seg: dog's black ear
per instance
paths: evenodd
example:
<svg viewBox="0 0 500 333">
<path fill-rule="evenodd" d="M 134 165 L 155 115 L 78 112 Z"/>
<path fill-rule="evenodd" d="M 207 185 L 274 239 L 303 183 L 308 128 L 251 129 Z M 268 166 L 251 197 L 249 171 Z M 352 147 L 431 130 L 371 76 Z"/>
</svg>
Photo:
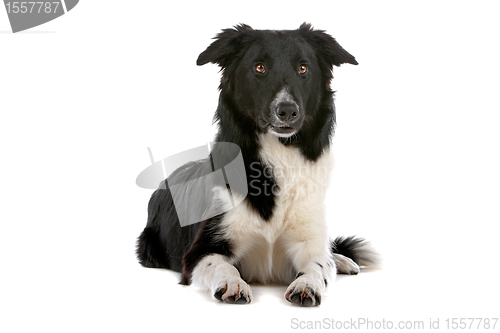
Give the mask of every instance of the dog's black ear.
<svg viewBox="0 0 500 333">
<path fill-rule="evenodd" d="M 334 38 L 322 30 L 314 30 L 311 24 L 303 23 L 299 29 L 299 33 L 309 44 L 315 48 L 318 53 L 323 55 L 327 61 L 329 61 L 332 65 L 339 66 L 344 63 L 350 63 L 348 64 L 358 65 L 358 63 L 353 56 L 340 46 Z"/>
<path fill-rule="evenodd" d="M 213 39 L 217 39 L 203 52 L 199 56 L 197 60 L 197 65 L 201 66 L 209 62 L 218 64 L 222 67 L 226 67 L 231 58 L 238 54 L 241 50 L 244 42 L 248 41 L 248 35 L 244 33 L 253 30 L 249 25 L 241 24 L 234 27 L 234 29 L 225 29 Z"/>
</svg>

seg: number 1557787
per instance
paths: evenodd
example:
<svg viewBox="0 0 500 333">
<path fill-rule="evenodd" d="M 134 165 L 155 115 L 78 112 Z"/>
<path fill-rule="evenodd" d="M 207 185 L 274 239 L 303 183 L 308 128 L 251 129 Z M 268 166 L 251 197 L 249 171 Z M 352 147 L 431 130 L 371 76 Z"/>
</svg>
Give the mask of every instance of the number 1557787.
<svg viewBox="0 0 500 333">
<path fill-rule="evenodd" d="M 45 13 L 47 14 L 52 13 L 56 13 L 60 2 L 6 2 L 6 6 L 8 14 L 12 13 L 16 14 L 19 13 L 23 14 L 32 13 Z"/>
</svg>

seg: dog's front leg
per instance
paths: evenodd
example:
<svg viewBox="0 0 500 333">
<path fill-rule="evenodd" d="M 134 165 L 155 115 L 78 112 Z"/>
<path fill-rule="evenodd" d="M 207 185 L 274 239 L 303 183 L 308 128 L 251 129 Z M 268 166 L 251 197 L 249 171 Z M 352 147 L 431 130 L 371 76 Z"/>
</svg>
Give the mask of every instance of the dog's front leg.
<svg viewBox="0 0 500 333">
<path fill-rule="evenodd" d="M 192 280 L 193 284 L 200 286 L 206 289 L 210 289 L 215 298 L 226 303 L 241 304 L 251 303 L 252 297 L 252 293 L 250 287 L 241 277 L 237 269 L 230 263 L 228 258 L 220 254 L 214 254 L 203 257 L 197 264 L 192 273 Z"/>
<path fill-rule="evenodd" d="M 325 272 L 331 270 L 331 266 L 326 266 L 317 262 L 310 262 L 309 264 L 304 266 L 297 274 L 296 279 L 289 285 L 285 294 L 285 298 L 290 302 L 302 306 L 317 306 L 321 304 L 321 295 L 323 295 L 326 289 L 328 282 L 329 272 Z"/>
<path fill-rule="evenodd" d="M 317 306 L 321 304 L 321 297 L 324 293 L 328 284 L 333 282 L 335 278 L 335 264 L 329 251 L 327 238 L 322 235 L 315 235 L 300 233 L 290 233 L 288 240 L 288 254 L 297 273 L 294 281 L 289 285 L 285 294 L 285 298 L 290 302 L 302 306 Z"/>
</svg>

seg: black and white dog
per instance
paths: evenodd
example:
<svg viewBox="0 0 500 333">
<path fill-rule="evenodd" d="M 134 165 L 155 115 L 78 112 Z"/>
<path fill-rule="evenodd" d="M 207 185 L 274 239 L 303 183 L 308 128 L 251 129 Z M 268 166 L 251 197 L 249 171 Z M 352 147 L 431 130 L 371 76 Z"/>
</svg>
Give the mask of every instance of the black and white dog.
<svg viewBox="0 0 500 333">
<path fill-rule="evenodd" d="M 210 289 L 216 299 L 229 303 L 250 303 L 252 295 L 248 282 L 289 284 L 284 297 L 289 301 L 302 306 L 318 306 L 326 287 L 334 278 L 336 273 L 357 274 L 362 266 L 375 264 L 375 257 L 364 240 L 352 237 L 329 240 L 326 229 L 324 199 L 331 166 L 330 141 L 334 132 L 335 110 L 330 83 L 333 77 L 331 68 L 346 63 L 357 65 L 355 58 L 341 47 L 331 36 L 320 30 L 314 30 L 310 24 L 302 24 L 298 30 L 255 30 L 245 24 L 224 30 L 216 36 L 215 41 L 198 57 L 197 64 L 215 63 L 222 67 L 219 104 L 214 118 L 218 125 L 216 141 L 209 158 L 187 164 L 174 172 L 150 198 L 147 225 L 138 240 L 137 255 L 142 266 L 171 269 L 182 273 L 181 284 L 188 285 L 194 283 Z M 242 157 L 245 172 L 244 182 L 247 192 L 232 189 L 232 196 L 238 204 L 200 222 L 183 226 L 179 223 L 179 207 L 174 204 L 172 185 L 209 174 L 215 165 L 224 166 L 239 153 Z M 220 185 L 183 194 L 183 204 L 188 214 L 200 204 L 195 194 L 201 191 L 211 207 L 224 207 L 230 205 L 225 187 Z M 234 144 L 240 149 L 232 151 L 216 144 L 226 142 Z"/>
</svg>

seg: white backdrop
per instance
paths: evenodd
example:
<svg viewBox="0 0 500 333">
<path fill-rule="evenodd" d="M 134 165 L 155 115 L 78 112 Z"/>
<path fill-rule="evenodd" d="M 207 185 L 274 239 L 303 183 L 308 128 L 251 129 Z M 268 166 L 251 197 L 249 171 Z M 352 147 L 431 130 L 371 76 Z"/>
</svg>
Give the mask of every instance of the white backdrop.
<svg viewBox="0 0 500 333">
<path fill-rule="evenodd" d="M 499 98 L 500 57 L 498 3 L 493 1 L 470 2 L 392 1 L 222 2 L 110 1 L 81 1 L 71 12 L 58 19 L 22 33 L 12 34 L 5 11 L 0 9 L 0 117 L 1 170 L 0 249 L 2 272 L 0 276 L 0 330 L 4 332 L 119 332 L 123 331 L 170 332 L 179 324 L 200 332 L 212 327 L 221 330 L 280 332 L 315 324 L 327 331 L 330 318 L 341 322 L 364 318 L 377 326 L 385 321 L 416 328 L 421 320 L 426 329 L 438 319 L 441 330 L 455 318 L 499 318 L 498 224 L 500 220 Z M 297 308 L 284 301 L 285 286 L 253 286 L 254 302 L 244 307 L 219 304 L 208 294 L 178 284 L 178 273 L 143 268 L 135 261 L 135 240 L 145 225 L 147 201 L 152 192 L 135 186 L 135 177 L 150 164 L 148 145 L 157 159 L 210 142 L 215 132 L 211 120 L 217 104 L 218 68 L 212 64 L 197 68 L 195 60 L 219 30 L 244 22 L 258 29 L 296 29 L 304 20 L 330 33 L 360 62 L 359 66 L 344 65 L 334 71 L 338 125 L 333 147 L 337 162 L 328 198 L 328 219 L 332 236 L 355 234 L 369 239 L 384 258 L 383 270 L 338 279 L 318 309 Z"/>
</svg>

